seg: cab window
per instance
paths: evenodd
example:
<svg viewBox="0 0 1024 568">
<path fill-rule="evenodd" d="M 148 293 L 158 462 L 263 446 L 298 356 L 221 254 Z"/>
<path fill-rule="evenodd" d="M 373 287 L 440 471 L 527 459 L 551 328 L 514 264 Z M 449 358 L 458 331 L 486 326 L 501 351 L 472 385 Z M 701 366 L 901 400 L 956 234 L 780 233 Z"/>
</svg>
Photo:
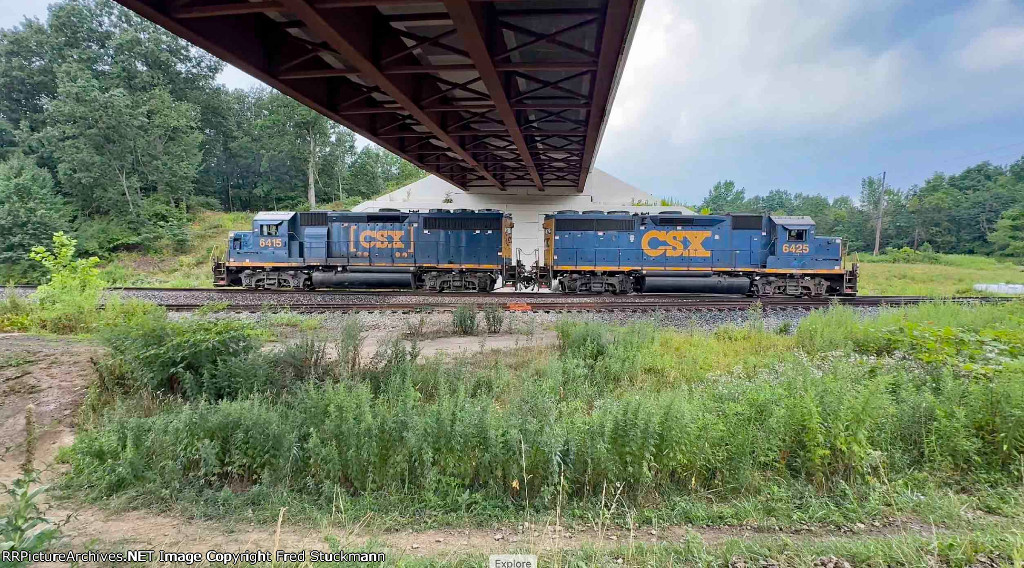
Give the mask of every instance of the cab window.
<svg viewBox="0 0 1024 568">
<path fill-rule="evenodd" d="M 263 236 L 277 236 L 278 234 L 280 224 L 265 224 L 261 225 L 260 234 Z"/>
<path fill-rule="evenodd" d="M 788 232 L 787 240 L 791 242 L 802 242 L 806 240 L 806 229 L 789 229 Z"/>
</svg>

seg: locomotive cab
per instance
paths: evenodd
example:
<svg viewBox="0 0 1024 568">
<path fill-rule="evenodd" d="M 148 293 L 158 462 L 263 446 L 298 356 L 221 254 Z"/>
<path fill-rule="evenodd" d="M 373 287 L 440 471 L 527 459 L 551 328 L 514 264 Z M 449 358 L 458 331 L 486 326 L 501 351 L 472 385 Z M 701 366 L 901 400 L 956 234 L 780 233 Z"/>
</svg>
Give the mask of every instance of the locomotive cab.
<svg viewBox="0 0 1024 568">
<path fill-rule="evenodd" d="M 783 216 L 773 215 L 768 218 L 768 237 L 765 275 L 755 281 L 753 291 L 758 295 L 774 295 L 778 294 L 816 296 L 855 293 L 856 289 L 855 269 L 849 272 L 845 269 L 841 238 L 816 236 L 816 223 L 808 216 Z"/>
</svg>

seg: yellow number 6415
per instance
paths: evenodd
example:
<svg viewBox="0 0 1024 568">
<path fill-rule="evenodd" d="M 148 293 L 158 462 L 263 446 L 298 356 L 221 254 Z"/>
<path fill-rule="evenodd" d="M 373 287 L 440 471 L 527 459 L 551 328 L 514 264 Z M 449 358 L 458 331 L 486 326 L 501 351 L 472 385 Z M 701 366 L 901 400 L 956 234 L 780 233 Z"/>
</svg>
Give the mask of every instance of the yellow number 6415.
<svg viewBox="0 0 1024 568">
<path fill-rule="evenodd" d="M 279 247 L 283 246 L 283 242 L 281 238 L 269 238 L 265 239 L 259 239 L 259 247 Z"/>
</svg>

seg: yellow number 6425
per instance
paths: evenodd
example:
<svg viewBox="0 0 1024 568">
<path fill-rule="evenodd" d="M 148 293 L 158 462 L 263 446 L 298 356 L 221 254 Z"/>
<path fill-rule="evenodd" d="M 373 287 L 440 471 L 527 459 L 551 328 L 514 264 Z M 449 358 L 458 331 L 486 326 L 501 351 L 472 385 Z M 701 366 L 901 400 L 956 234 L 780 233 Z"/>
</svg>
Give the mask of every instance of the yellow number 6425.
<svg viewBox="0 0 1024 568">
<path fill-rule="evenodd" d="M 784 244 L 782 250 L 783 253 L 809 253 L 809 244 Z"/>
</svg>

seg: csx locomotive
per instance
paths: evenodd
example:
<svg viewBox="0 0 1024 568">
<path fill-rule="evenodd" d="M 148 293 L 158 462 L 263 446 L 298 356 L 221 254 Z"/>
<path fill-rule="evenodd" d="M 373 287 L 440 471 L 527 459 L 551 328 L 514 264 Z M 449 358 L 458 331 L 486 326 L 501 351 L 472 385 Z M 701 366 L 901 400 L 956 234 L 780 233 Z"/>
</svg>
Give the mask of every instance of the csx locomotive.
<svg viewBox="0 0 1024 568">
<path fill-rule="evenodd" d="M 214 285 L 274 289 L 355 288 L 409 288 L 433 291 L 493 291 L 497 285 L 542 286 L 564 293 L 650 293 L 665 292 L 805 296 L 856 295 L 858 266 L 845 267 L 841 238 L 815 236 L 815 224 L 810 218 L 751 214 L 695 215 L 672 211 L 651 214 L 562 211 L 545 216 L 542 258 L 530 267 L 513 258 L 512 217 L 497 210 L 433 209 L 427 212 L 384 210 L 376 212 L 262 212 L 254 218 L 252 231 L 231 232 L 226 261 L 214 263 Z"/>
</svg>

